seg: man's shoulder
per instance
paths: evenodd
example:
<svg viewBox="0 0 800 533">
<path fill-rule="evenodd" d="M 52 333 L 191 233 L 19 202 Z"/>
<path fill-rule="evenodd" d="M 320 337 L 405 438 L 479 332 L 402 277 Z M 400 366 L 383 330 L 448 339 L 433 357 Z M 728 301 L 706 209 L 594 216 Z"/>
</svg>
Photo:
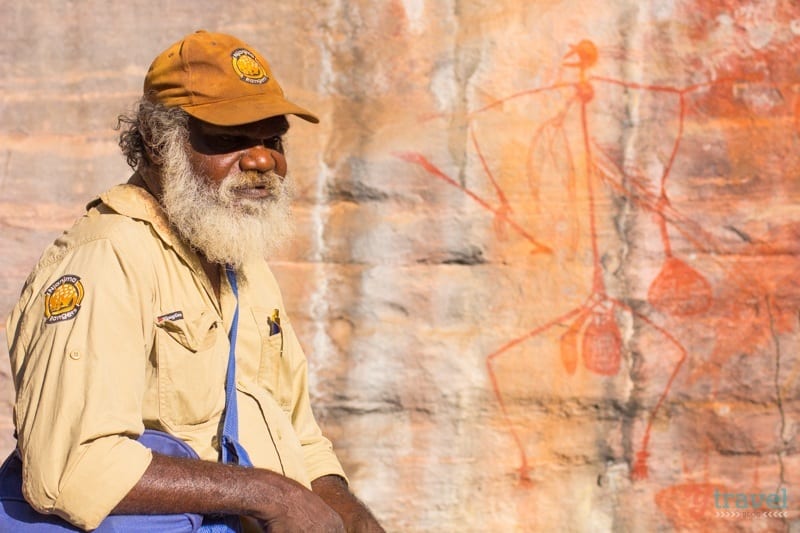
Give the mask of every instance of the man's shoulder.
<svg viewBox="0 0 800 533">
<path fill-rule="evenodd" d="M 145 221 L 117 212 L 99 198 L 89 203 L 86 212 L 68 229 L 44 250 L 32 274 L 59 262 L 68 256 L 85 254 L 96 255 L 99 248 L 109 248 L 123 260 L 126 256 L 137 257 L 145 253 L 149 242 L 154 240 L 155 236 L 149 224 Z"/>
<path fill-rule="evenodd" d="M 89 281 L 94 287 L 107 286 L 112 282 L 116 288 L 122 275 L 136 285 L 151 279 L 149 265 L 152 260 L 153 253 L 158 253 L 157 239 L 146 223 L 116 212 L 101 202 L 92 202 L 84 215 L 44 250 L 39 260 L 27 278 L 14 311 L 9 320 L 15 323 L 30 307 L 35 310 L 33 316 L 41 316 L 41 309 L 50 291 L 54 292 L 63 285 L 73 291 L 79 300 L 82 296 L 83 289 Z"/>
<path fill-rule="evenodd" d="M 108 240 L 117 248 L 135 248 L 154 237 L 148 223 L 118 212 L 101 202 L 90 206 L 89 210 L 57 239 L 55 244 L 68 249 L 76 249 L 99 240 Z"/>
</svg>

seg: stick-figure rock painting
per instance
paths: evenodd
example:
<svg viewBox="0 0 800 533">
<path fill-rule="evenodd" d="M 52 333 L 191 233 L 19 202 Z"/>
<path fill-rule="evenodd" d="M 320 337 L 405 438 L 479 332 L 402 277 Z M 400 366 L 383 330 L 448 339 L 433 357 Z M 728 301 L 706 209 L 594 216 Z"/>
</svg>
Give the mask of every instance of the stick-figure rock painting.
<svg viewBox="0 0 800 533">
<path fill-rule="evenodd" d="M 490 100 L 469 114 L 466 125 L 472 156 L 479 160 L 480 175 L 462 179 L 445 171 L 434 155 L 417 151 L 398 155 L 437 180 L 458 189 L 489 214 L 499 243 L 509 231 L 529 243 L 531 254 L 543 257 L 585 246 L 591 267 L 582 302 L 539 323 L 533 323 L 523 334 L 510 338 L 485 356 L 488 379 L 519 454 L 519 479 L 529 481 L 533 468 L 528 444 L 536 432 L 522 426 L 511 417 L 506 384 L 497 371 L 498 364 L 514 350 L 548 364 L 560 361 L 566 381 L 580 371 L 602 381 L 626 372 L 636 381 L 635 363 L 638 356 L 646 366 L 655 357 L 668 372 L 652 379 L 661 388 L 650 402 L 639 402 L 634 408 L 645 412 L 644 424 L 628 457 L 633 480 L 646 478 L 654 425 L 682 373 L 688 378 L 687 361 L 692 358 L 682 338 L 683 330 L 706 315 L 715 303 L 715 289 L 705 268 L 714 269 L 714 278 L 728 278 L 719 294 L 724 294 L 730 286 L 752 288 L 752 281 L 738 273 L 728 260 L 714 260 L 713 255 L 724 247 L 683 205 L 676 207 L 670 199 L 671 184 L 682 177 L 674 169 L 686 153 L 687 119 L 696 101 L 722 88 L 730 92 L 742 80 L 718 78 L 682 87 L 629 81 L 595 73 L 601 52 L 590 39 L 571 44 L 562 57 L 558 81 Z M 572 232 L 555 241 L 548 232 L 529 227 L 536 214 L 522 213 L 511 206 L 507 192 L 509 180 L 501 180 L 503 154 L 490 154 L 491 138 L 504 132 L 480 127 L 485 117 L 513 114 L 514 105 L 536 106 L 547 111 L 528 127 L 529 136 L 516 144 L 526 152 L 524 175 L 516 178 L 527 182 L 530 205 L 546 205 L 549 199 L 540 189 L 557 186 L 567 201 L 556 209 L 550 209 L 550 215 L 568 221 Z M 650 220 L 646 238 L 654 263 L 643 298 L 634 299 L 608 287 L 613 267 L 605 263 L 602 236 L 616 220 L 598 213 L 599 205 L 616 202 Z M 647 98 L 659 101 L 657 116 L 649 118 L 654 137 L 660 139 L 662 160 L 656 169 L 642 169 L 625 161 L 624 150 L 601 139 L 594 119 L 610 105 L 598 97 L 612 91 L 617 91 L 628 99 Z M 642 332 L 648 338 L 647 349 L 635 350 L 625 328 Z M 547 337 L 548 354 L 532 348 L 532 341 Z M 713 259 L 695 262 L 695 252 Z M 673 238 L 681 239 L 680 250 L 673 249 Z M 702 362 L 692 368 L 702 374 Z M 743 325 L 732 319 L 733 329 Z"/>
</svg>

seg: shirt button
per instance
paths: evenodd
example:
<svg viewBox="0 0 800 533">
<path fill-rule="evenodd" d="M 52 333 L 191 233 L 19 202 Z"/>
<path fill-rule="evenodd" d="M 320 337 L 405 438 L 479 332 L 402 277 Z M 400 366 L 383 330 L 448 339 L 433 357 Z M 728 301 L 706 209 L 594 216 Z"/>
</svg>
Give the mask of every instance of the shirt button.
<svg viewBox="0 0 800 533">
<path fill-rule="evenodd" d="M 69 357 L 74 360 L 78 360 L 80 357 L 81 356 L 79 351 L 75 350 L 74 350 L 69 353 Z"/>
</svg>

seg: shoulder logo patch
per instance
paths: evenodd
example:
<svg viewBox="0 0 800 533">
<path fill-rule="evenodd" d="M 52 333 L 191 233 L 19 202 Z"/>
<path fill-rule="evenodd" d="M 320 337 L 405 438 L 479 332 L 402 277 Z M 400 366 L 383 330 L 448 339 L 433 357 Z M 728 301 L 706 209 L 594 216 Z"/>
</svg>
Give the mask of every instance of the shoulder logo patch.
<svg viewBox="0 0 800 533">
<path fill-rule="evenodd" d="M 232 56 L 232 64 L 234 70 L 241 80 L 248 83 L 260 85 L 266 83 L 269 79 L 265 70 L 256 58 L 253 53 L 244 48 L 240 48 L 233 51 Z"/>
<path fill-rule="evenodd" d="M 84 294 L 84 289 L 79 277 L 74 275 L 64 275 L 48 287 L 45 291 L 45 308 L 44 312 L 47 324 L 52 324 L 72 319 L 78 314 Z"/>
</svg>

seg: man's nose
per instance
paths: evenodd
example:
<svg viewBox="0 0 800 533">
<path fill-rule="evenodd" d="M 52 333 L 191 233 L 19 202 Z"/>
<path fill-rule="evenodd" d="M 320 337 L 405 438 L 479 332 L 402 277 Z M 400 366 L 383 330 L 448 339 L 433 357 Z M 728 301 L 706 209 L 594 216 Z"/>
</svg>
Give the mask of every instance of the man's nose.
<svg viewBox="0 0 800 533">
<path fill-rule="evenodd" d="M 278 162 L 277 159 L 278 156 L 282 157 L 279 153 L 262 145 L 258 144 L 248 148 L 243 153 L 239 163 L 240 169 L 244 171 L 253 170 L 261 172 L 277 171 Z"/>
</svg>

